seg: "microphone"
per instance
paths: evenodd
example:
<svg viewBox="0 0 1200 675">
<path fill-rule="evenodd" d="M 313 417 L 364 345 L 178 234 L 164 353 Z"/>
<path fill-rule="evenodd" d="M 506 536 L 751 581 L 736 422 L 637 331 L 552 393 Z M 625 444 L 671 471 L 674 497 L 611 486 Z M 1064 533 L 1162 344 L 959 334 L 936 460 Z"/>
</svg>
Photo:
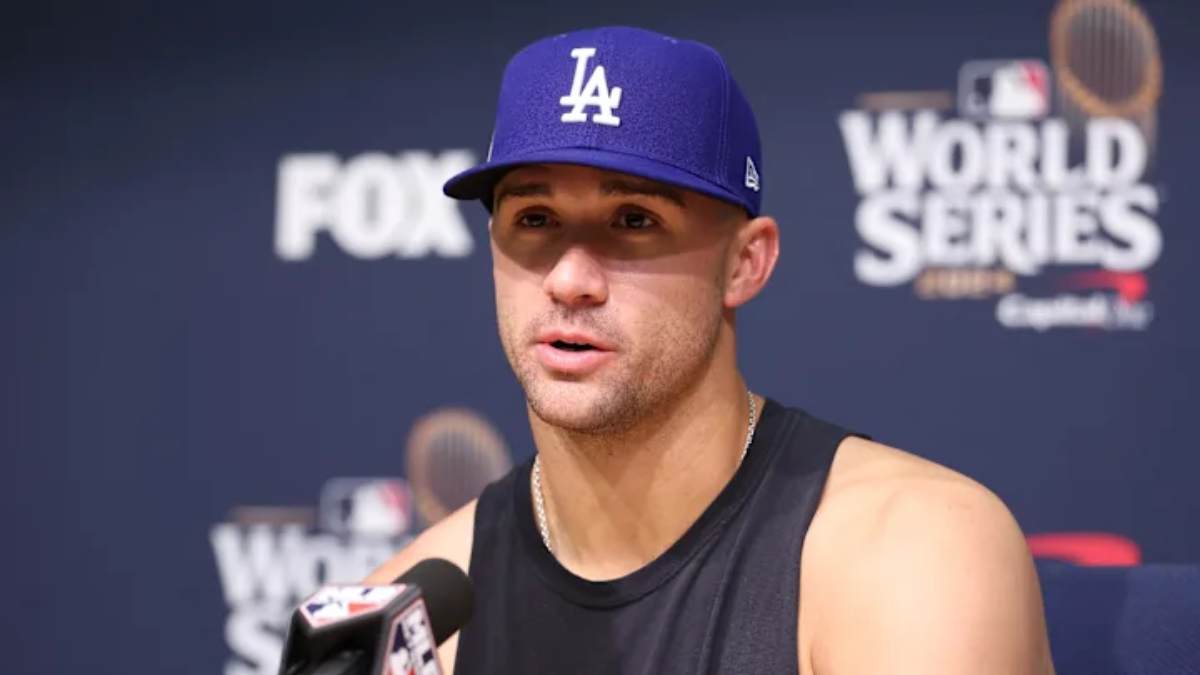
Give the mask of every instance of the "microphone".
<svg viewBox="0 0 1200 675">
<path fill-rule="evenodd" d="M 377 586 L 351 585 L 326 585 L 302 602 L 293 614 L 284 647 L 279 675 L 443 675 L 436 647 L 461 628 L 470 618 L 473 607 L 473 593 L 470 581 L 464 572 L 451 562 L 437 557 L 420 561 L 389 585 Z"/>
</svg>

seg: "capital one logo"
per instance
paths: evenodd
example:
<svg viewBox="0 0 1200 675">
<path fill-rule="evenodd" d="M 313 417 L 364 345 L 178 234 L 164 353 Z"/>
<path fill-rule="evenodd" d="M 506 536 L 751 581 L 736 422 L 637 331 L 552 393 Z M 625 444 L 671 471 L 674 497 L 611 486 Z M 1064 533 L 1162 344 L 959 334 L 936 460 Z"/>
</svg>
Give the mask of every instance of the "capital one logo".
<svg viewBox="0 0 1200 675">
<path fill-rule="evenodd" d="M 333 153 L 285 155 L 279 163 L 275 241 L 275 253 L 284 260 L 305 260 L 313 255 L 318 234 L 325 230 L 346 253 L 357 258 L 376 259 L 391 255 L 402 258 L 419 258 L 433 255 L 450 258 L 464 257 L 473 250 L 473 240 L 456 202 L 444 196 L 440 187 L 447 178 L 476 164 L 474 154 L 467 150 L 448 150 L 436 155 L 425 151 L 410 151 L 393 156 L 382 153 L 365 153 L 343 162 Z"/>
<path fill-rule="evenodd" d="M 589 120 L 584 108 L 595 106 L 600 111 L 592 114 L 591 121 L 603 125 L 617 127 L 620 123 L 620 118 L 613 115 L 613 110 L 619 107 L 622 91 L 621 87 L 608 88 L 604 66 L 598 65 L 594 68 L 585 85 L 584 80 L 588 62 L 597 52 L 594 47 L 574 48 L 570 54 L 576 61 L 571 93 L 560 98 L 560 105 L 572 108 L 561 116 L 562 122 L 585 122 Z"/>
</svg>

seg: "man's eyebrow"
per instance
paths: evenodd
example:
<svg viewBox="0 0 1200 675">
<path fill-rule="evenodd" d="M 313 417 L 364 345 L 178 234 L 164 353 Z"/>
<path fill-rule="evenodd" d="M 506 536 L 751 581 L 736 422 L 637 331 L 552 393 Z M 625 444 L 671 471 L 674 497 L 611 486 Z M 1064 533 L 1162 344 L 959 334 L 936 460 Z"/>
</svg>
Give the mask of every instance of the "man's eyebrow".
<svg viewBox="0 0 1200 675">
<path fill-rule="evenodd" d="M 607 180 L 602 184 L 601 192 L 607 195 L 616 194 L 626 196 L 633 196 L 637 195 L 661 198 L 677 205 L 682 208 L 687 208 L 682 191 L 670 187 L 656 182 L 619 180 Z"/>
<path fill-rule="evenodd" d="M 497 188 L 493 203 L 493 208 L 498 208 L 503 199 L 511 197 L 548 196 L 552 193 L 549 184 L 544 182 L 526 182 L 518 183 L 502 184 Z"/>
</svg>

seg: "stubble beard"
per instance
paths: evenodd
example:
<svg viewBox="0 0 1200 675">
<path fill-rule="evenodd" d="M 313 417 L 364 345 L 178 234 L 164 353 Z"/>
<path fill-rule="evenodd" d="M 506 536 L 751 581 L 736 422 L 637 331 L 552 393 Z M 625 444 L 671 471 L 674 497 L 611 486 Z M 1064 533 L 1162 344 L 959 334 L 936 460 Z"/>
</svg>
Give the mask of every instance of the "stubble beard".
<svg viewBox="0 0 1200 675">
<path fill-rule="evenodd" d="M 502 311 L 498 313 L 499 332 L 505 353 L 533 413 L 544 422 L 565 431 L 588 436 L 609 436 L 624 433 L 669 406 L 697 384 L 713 360 L 720 329 L 721 313 L 717 308 L 705 313 L 695 312 L 643 332 L 643 342 L 636 344 L 621 339 L 616 361 L 582 381 L 555 378 L 541 367 L 527 347 L 540 324 L 534 322 L 524 332 L 512 324 L 512 318 Z M 600 325 L 595 316 L 581 314 L 570 322 L 575 324 L 597 329 Z M 613 333 L 596 330 L 607 337 Z"/>
</svg>

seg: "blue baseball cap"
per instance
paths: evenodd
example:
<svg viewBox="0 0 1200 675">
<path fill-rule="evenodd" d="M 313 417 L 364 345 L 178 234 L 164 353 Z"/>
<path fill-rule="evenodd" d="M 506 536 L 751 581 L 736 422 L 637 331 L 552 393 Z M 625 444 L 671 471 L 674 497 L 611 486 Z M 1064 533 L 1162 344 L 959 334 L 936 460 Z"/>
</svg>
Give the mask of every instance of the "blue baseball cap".
<svg viewBox="0 0 1200 675">
<path fill-rule="evenodd" d="M 508 63 L 503 76 L 491 144 L 486 161 L 447 180 L 442 191 L 456 199 L 480 199 L 490 211 L 494 186 L 508 170 L 521 165 L 556 163 L 576 164 L 621 172 L 681 187 L 741 206 L 753 217 L 761 212 L 762 162 L 759 134 L 752 109 L 719 54 L 707 45 L 629 27 L 604 27 L 573 32 L 539 40 L 517 53 Z"/>
</svg>

